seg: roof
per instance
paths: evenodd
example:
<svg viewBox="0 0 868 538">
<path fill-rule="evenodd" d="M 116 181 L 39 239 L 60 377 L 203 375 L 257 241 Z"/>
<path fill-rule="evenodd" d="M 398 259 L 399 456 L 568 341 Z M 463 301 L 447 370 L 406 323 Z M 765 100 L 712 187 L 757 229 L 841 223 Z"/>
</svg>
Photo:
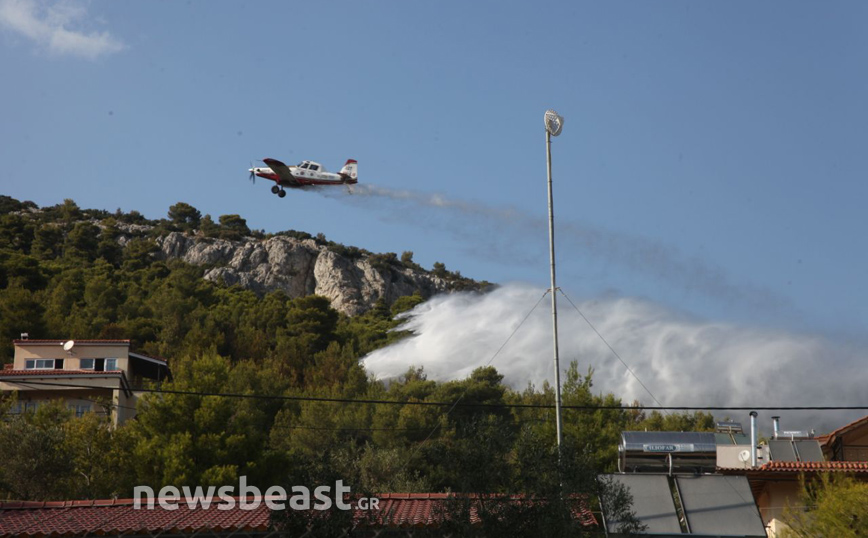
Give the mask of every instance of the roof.
<svg viewBox="0 0 868 538">
<path fill-rule="evenodd" d="M 455 495 L 444 493 L 392 493 L 375 495 L 379 500 L 379 515 L 378 522 L 387 526 L 403 528 L 412 527 L 422 527 L 437 524 L 443 509 L 442 504 Z M 574 517 L 585 526 L 595 526 L 599 523 L 594 515 L 582 500 L 576 499 L 581 505 L 579 509 L 574 512 Z M 514 503 L 530 502 L 529 497 L 521 496 L 491 495 L 487 500 L 498 499 L 504 500 Z M 475 523 L 479 522 L 476 510 L 471 506 L 471 522 Z"/>
<path fill-rule="evenodd" d="M 130 352 L 129 355 L 130 358 L 143 359 L 156 361 L 164 363 L 168 363 L 167 359 L 162 357 L 150 355 L 146 355 L 142 353 L 138 352 Z"/>
<path fill-rule="evenodd" d="M 41 502 L 0 501 L 0 537 L 21 536 L 35 538 L 71 537 L 98 534 L 191 534 L 199 532 L 218 533 L 263 533 L 269 529 L 271 512 L 264 502 L 252 510 L 242 510 L 237 502 L 232 510 L 220 510 L 217 500 L 206 509 L 199 506 L 193 509 L 179 501 L 176 510 L 171 511 L 160 508 L 158 503 L 153 510 L 145 509 L 146 503 L 139 509 L 134 508 L 132 499 L 112 500 Z M 375 497 L 380 498 L 378 514 L 373 519 L 377 524 L 393 528 L 416 528 L 437 525 L 439 521 L 440 505 L 451 496 L 444 493 L 406 493 L 402 494 L 380 494 Z M 576 515 L 584 525 L 597 525 L 597 520 L 589 510 L 582 509 Z M 520 502 L 522 498 L 510 497 L 511 502 Z"/>
<path fill-rule="evenodd" d="M 39 385 L 70 388 L 87 389 L 99 389 L 105 387 L 84 385 L 78 386 L 72 383 L 30 381 L 29 378 L 46 379 L 52 379 L 57 380 L 69 377 L 98 378 L 118 378 L 124 391 L 129 395 L 132 390 L 123 371 L 119 370 L 102 371 L 84 370 L 67 370 L 45 369 L 23 370 L 5 370 L 0 370 L 0 381 L 14 384 L 31 385 Z"/>
<path fill-rule="evenodd" d="M 263 504 L 253 510 L 219 510 L 213 505 L 207 509 L 191 509 L 185 504 L 179 502 L 177 510 L 152 509 L 135 509 L 131 499 L 118 500 L 48 502 L 0 502 L 0 536 L 49 537 L 74 536 L 89 534 L 151 534 L 158 533 L 177 534 L 208 530 L 219 532 L 236 532 L 267 531 L 271 511 Z"/>
<path fill-rule="evenodd" d="M 868 462 L 828 461 L 819 462 L 775 461 L 771 461 L 754 470 L 776 473 L 787 472 L 838 472 L 861 473 L 868 473 Z"/>
<path fill-rule="evenodd" d="M 861 427 L 868 425 L 868 416 L 866 416 L 841 427 L 827 435 L 822 436 L 817 440 L 820 440 L 821 444 L 828 446 L 838 437 Z"/>
</svg>

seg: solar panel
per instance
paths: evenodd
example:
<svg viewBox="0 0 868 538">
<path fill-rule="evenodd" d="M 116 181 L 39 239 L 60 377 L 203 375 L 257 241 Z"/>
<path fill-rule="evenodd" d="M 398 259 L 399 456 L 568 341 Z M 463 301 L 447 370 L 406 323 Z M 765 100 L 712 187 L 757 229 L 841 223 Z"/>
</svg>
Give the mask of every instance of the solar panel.
<svg viewBox="0 0 868 538">
<path fill-rule="evenodd" d="M 736 445 L 750 445 L 750 436 L 746 434 L 740 433 L 742 434 L 733 434 L 733 438 Z"/>
<path fill-rule="evenodd" d="M 647 526 L 647 533 L 667 533 L 680 534 L 681 530 L 674 504 L 667 477 L 663 475 L 638 474 L 620 475 L 606 475 L 605 477 L 624 486 L 632 494 L 633 501 L 631 509 L 642 523 Z M 606 526 L 611 531 L 616 531 L 619 521 L 610 520 L 606 515 Z"/>
<path fill-rule="evenodd" d="M 792 441 L 786 440 L 770 440 L 769 443 L 770 459 L 773 461 L 782 461 L 793 462 L 798 461 L 795 452 Z"/>
<path fill-rule="evenodd" d="M 800 441 L 794 441 L 801 462 L 820 462 L 825 461 L 823 454 L 818 441 L 816 440 L 804 440 Z"/>
<path fill-rule="evenodd" d="M 726 445 L 733 445 L 733 440 L 731 434 L 727 433 L 714 433 L 715 438 L 717 446 Z"/>
<path fill-rule="evenodd" d="M 753 537 L 766 537 L 766 531 L 757 508 L 746 477 L 739 476 L 702 475 L 704 476 L 680 476 L 676 478 L 684 511 L 692 534 L 702 534 Z"/>
</svg>

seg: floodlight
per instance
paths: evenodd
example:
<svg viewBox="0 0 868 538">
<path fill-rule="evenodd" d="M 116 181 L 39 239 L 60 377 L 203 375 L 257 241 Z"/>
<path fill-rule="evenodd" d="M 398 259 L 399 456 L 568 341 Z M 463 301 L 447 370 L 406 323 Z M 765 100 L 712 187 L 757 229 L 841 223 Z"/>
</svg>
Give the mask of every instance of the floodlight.
<svg viewBox="0 0 868 538">
<path fill-rule="evenodd" d="M 559 115 L 556 111 L 550 109 L 545 112 L 545 124 L 547 132 L 552 136 L 558 136 L 562 129 L 564 121 L 563 117 Z"/>
</svg>

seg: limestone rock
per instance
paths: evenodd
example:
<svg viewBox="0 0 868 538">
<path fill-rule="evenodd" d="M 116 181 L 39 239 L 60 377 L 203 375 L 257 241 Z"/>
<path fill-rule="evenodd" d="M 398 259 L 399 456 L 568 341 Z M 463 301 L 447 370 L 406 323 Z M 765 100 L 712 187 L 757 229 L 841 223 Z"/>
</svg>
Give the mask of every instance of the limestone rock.
<svg viewBox="0 0 868 538">
<path fill-rule="evenodd" d="M 368 310 L 380 299 L 391 305 L 397 298 L 419 291 L 424 298 L 449 289 L 447 281 L 427 273 L 396 265 L 374 267 L 366 256 L 355 258 L 345 257 L 310 239 L 303 240 L 282 236 L 276 236 L 262 240 L 248 237 L 238 241 L 188 236 L 180 232 L 173 232 L 156 240 L 165 259 L 181 259 L 189 264 L 209 267 L 203 276 L 208 280 L 229 285 L 239 285 L 260 294 L 280 290 L 294 298 L 315 293 L 329 298 L 334 309 L 349 315 L 361 314 Z"/>
</svg>

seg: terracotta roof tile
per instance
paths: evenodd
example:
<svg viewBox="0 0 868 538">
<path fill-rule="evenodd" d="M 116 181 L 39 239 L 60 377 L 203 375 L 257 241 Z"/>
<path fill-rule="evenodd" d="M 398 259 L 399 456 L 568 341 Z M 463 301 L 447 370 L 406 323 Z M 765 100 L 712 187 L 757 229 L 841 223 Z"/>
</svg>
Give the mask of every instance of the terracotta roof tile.
<svg viewBox="0 0 868 538">
<path fill-rule="evenodd" d="M 843 472 L 868 473 L 868 462 L 829 461 L 825 462 L 800 462 L 778 461 L 770 461 L 757 469 L 763 471 L 802 472 Z"/>
<path fill-rule="evenodd" d="M 868 425 L 868 415 L 839 428 L 836 430 L 824 436 L 821 436 L 821 444 L 825 445 L 837 437 L 862 426 Z"/>
<path fill-rule="evenodd" d="M 755 468 L 728 468 L 718 467 L 718 471 L 724 474 L 735 474 L 754 475 L 758 473 L 818 473 L 827 472 L 868 473 L 868 462 L 835 461 L 813 462 L 771 461 Z"/>
<path fill-rule="evenodd" d="M 133 508 L 132 500 L 43 502 L 0 502 L 0 536 L 48 537 L 75 536 L 90 534 L 148 534 L 157 532 L 174 533 L 199 530 L 232 531 L 263 531 L 268 529 L 270 512 L 265 503 L 253 510 L 218 510 L 214 504 L 207 509 L 191 509 L 185 504 L 179 502 L 177 510 L 167 511 L 158 506 L 153 510 Z"/>
<path fill-rule="evenodd" d="M 43 502 L 28 502 L 12 501 L 0 502 L 0 537 L 22 536 L 33 538 L 53 538 L 101 534 L 115 534 L 190 533 L 208 530 L 219 532 L 236 532 L 266 531 L 269 526 L 271 512 L 263 502 L 255 510 L 241 510 L 238 504 L 232 510 L 219 510 L 216 502 L 207 509 L 199 507 L 192 509 L 184 503 L 178 503 L 178 510 L 165 510 L 156 505 L 153 510 L 133 508 L 133 499 L 113 500 Z M 450 495 L 436 493 L 414 494 L 377 494 L 380 500 L 378 513 L 373 520 L 375 525 L 396 528 L 410 528 L 436 526 L 442 516 L 442 506 Z M 583 507 L 576 512 L 577 518 L 585 525 L 597 525 L 597 520 L 587 508 Z M 522 497 L 509 497 L 510 502 L 526 502 Z"/>
</svg>

